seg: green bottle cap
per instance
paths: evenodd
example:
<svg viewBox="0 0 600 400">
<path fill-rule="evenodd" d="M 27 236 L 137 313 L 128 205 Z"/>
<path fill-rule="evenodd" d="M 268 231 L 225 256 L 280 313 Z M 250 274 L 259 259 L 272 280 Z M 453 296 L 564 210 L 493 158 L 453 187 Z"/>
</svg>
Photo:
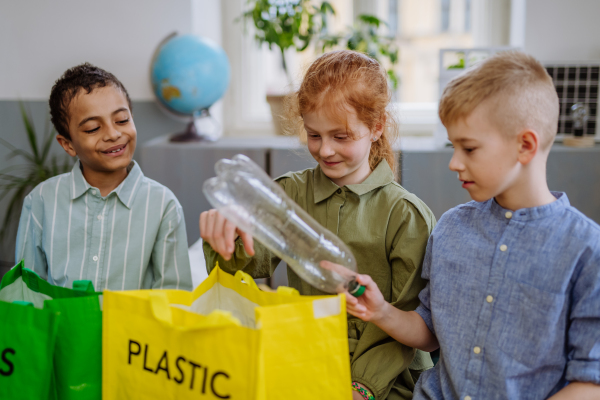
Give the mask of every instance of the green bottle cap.
<svg viewBox="0 0 600 400">
<path fill-rule="evenodd" d="M 364 293 L 366 289 L 365 286 L 361 285 L 355 280 L 354 279 L 348 283 L 348 289 L 349 293 L 355 297 L 359 297 Z"/>
<path fill-rule="evenodd" d="M 365 293 L 366 287 L 362 285 L 359 284 L 354 292 L 350 293 L 355 297 L 359 297 Z"/>
</svg>

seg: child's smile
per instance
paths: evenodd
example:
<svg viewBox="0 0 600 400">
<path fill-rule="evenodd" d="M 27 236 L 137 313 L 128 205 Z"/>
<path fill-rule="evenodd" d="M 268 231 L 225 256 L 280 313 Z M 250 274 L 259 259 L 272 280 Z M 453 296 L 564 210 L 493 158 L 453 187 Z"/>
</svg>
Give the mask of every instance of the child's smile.
<svg viewBox="0 0 600 400">
<path fill-rule="evenodd" d="M 353 109 L 347 111 L 345 124 L 322 112 L 313 112 L 303 115 L 305 128 L 307 132 L 308 148 L 311 154 L 318 162 L 324 174 L 338 186 L 361 183 L 370 175 L 369 154 L 371 147 L 371 140 L 380 136 L 382 132 L 371 132 L 368 127 L 357 118 L 356 113 Z"/>
<path fill-rule="evenodd" d="M 122 155 L 125 154 L 125 149 L 127 145 L 127 143 L 126 143 L 115 146 L 113 146 L 106 150 L 101 152 L 103 153 L 110 157 L 117 157 Z"/>
<path fill-rule="evenodd" d="M 126 98 L 120 90 L 112 85 L 94 88 L 89 94 L 83 91 L 75 96 L 69 105 L 69 128 L 71 140 L 68 144 L 68 151 L 70 155 L 79 157 L 86 175 L 91 172 L 126 174 L 126 170 L 132 159 L 135 148 L 137 134 L 129 106 Z"/>
</svg>

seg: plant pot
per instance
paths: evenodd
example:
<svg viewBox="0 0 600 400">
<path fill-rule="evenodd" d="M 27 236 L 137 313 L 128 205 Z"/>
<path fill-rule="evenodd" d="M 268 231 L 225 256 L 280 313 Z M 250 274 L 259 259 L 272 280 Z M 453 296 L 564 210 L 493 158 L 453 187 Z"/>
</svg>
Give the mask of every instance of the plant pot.
<svg viewBox="0 0 600 400">
<path fill-rule="evenodd" d="M 277 135 L 284 135 L 283 123 L 284 113 L 284 101 L 285 95 L 267 95 L 266 98 L 271 110 L 273 124 Z"/>
</svg>

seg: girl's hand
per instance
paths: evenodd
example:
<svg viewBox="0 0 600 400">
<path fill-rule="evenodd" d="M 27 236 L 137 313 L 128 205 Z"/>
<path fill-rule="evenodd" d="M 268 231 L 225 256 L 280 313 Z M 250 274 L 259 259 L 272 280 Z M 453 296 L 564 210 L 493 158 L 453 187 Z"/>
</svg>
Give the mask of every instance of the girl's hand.
<svg viewBox="0 0 600 400">
<path fill-rule="evenodd" d="M 199 222 L 201 238 L 210 244 L 212 248 L 226 260 L 230 260 L 235 248 L 235 240 L 240 236 L 247 252 L 250 256 L 254 256 L 253 241 L 252 236 L 242 231 L 215 209 L 212 209 L 201 213 Z"/>
<path fill-rule="evenodd" d="M 357 274 L 356 281 L 367 289 L 359 298 L 352 296 L 349 292 L 345 291 L 347 302 L 347 312 L 365 321 L 370 321 L 374 322 L 383 318 L 387 307 L 390 304 L 386 302 L 377 285 L 370 276 Z M 340 272 L 343 276 L 349 273 L 348 269 L 340 265 L 323 260 L 320 264 L 322 268 Z M 348 271 L 345 274 L 341 271 Z"/>
</svg>

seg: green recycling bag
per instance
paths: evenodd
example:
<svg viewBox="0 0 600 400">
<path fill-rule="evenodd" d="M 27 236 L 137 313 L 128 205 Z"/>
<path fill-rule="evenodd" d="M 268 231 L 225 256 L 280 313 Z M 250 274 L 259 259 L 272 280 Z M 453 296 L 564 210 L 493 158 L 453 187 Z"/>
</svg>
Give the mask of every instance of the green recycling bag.
<svg viewBox="0 0 600 400">
<path fill-rule="evenodd" d="M 30 306 L 0 302 L 0 399 L 23 400 L 47 398 L 50 389 L 53 360 L 58 322 L 61 316 L 47 310 L 40 310 Z"/>
<path fill-rule="evenodd" d="M 101 400 L 102 341 L 101 337 L 102 327 L 101 294 L 94 291 L 91 281 L 75 281 L 72 289 L 55 286 L 42 279 L 32 271 L 24 268 L 22 262 L 6 273 L 0 284 L 0 301 L 29 301 L 37 308 L 60 313 L 57 325 L 57 337 L 54 355 L 54 374 L 51 384 L 49 399 L 72 400 Z"/>
</svg>

